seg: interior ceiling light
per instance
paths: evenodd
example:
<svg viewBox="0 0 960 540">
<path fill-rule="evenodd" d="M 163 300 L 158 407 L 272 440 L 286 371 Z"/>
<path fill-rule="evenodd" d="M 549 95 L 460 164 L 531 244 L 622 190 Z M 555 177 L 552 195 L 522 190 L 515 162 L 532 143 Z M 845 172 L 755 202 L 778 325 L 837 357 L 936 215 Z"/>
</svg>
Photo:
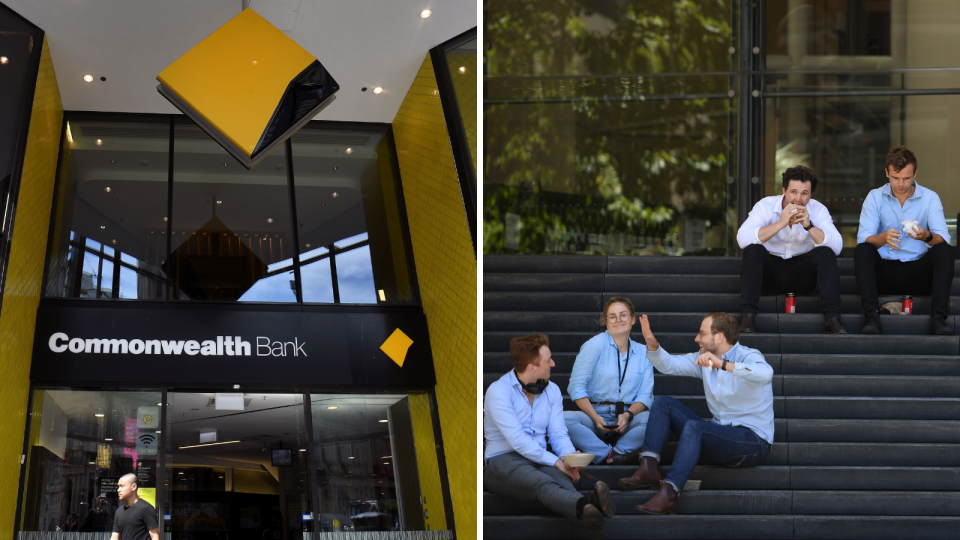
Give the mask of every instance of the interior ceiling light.
<svg viewBox="0 0 960 540">
<path fill-rule="evenodd" d="M 111 192 L 111 188 L 110 187 L 106 187 L 104 191 L 108 193 Z"/>
<path fill-rule="evenodd" d="M 306 246 L 308 248 L 312 247 L 311 246 L 311 244 L 307 243 Z"/>
<path fill-rule="evenodd" d="M 353 456 L 346 458 L 348 459 L 355 459 L 355 457 L 351 457 Z"/>
<path fill-rule="evenodd" d="M 459 72 L 462 74 L 466 72 L 466 68 L 465 66 L 461 66 L 460 68 L 459 66 Z"/>
<path fill-rule="evenodd" d="M 389 421 L 385 419 L 382 420 L 380 420 L 379 423 L 386 423 Z"/>
<path fill-rule="evenodd" d="M 379 94 L 383 92 L 383 88 L 381 87 L 375 87 L 373 90 L 374 94 Z"/>
<path fill-rule="evenodd" d="M 88 74 L 83 77 L 83 80 L 88 83 L 93 81 L 93 76 Z"/>
<path fill-rule="evenodd" d="M 333 192 L 332 195 L 333 198 L 337 198 L 338 197 L 338 193 L 337 192 Z"/>
<path fill-rule="evenodd" d="M 338 406 L 328 406 L 327 409 L 330 410 L 335 410 L 339 408 Z"/>
<path fill-rule="evenodd" d="M 345 151 L 346 154 L 352 154 L 353 150 L 352 148 L 347 148 Z"/>
<path fill-rule="evenodd" d="M 301 452 L 306 452 L 306 449 L 304 448 L 299 450 Z"/>
<path fill-rule="evenodd" d="M 163 221 L 166 222 L 168 221 L 168 217 L 164 216 L 166 217 L 163 217 Z"/>
<path fill-rule="evenodd" d="M 115 245 L 116 243 L 117 245 L 117 241 L 116 239 L 112 239 L 111 243 Z"/>
<path fill-rule="evenodd" d="M 218 204 L 222 204 L 222 200 L 217 200 L 216 203 Z"/>
<path fill-rule="evenodd" d="M 105 226 L 103 225 L 100 226 L 101 229 L 105 229 Z"/>
<path fill-rule="evenodd" d="M 267 218 L 267 222 L 271 224 L 273 223 L 273 218 Z"/>
<path fill-rule="evenodd" d="M 103 418 L 105 416 L 102 412 L 98 411 L 99 412 L 95 413 L 95 417 L 99 418 Z"/>
<path fill-rule="evenodd" d="M 430 9 L 426 9 L 422 11 L 421 10 L 420 17 L 423 19 L 429 18 L 432 14 L 432 12 Z"/>
<path fill-rule="evenodd" d="M 101 139 L 97 139 L 96 141 L 96 145 L 100 146 L 102 145 L 102 141 Z"/>
<path fill-rule="evenodd" d="M 4 56 L 0 56 L 0 64 L 7 64 L 9 61 L 8 57 Z"/>
<path fill-rule="evenodd" d="M 103 440 L 108 441 L 113 441 L 113 439 L 111 438 L 106 438 Z"/>
</svg>

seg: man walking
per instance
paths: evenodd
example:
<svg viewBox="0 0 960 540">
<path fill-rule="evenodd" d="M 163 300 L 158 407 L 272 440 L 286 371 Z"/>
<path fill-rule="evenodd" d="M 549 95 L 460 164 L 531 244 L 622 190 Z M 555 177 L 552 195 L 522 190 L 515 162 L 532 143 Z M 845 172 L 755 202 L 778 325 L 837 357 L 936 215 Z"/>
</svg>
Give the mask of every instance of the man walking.
<svg viewBox="0 0 960 540">
<path fill-rule="evenodd" d="M 514 369 L 490 385 L 485 395 L 484 410 L 484 487 L 489 491 L 519 500 L 535 500 L 570 519 L 587 525 L 592 537 L 603 535 L 604 517 L 613 518 L 615 510 L 607 484 L 598 480 L 586 497 L 579 493 L 573 483 L 580 480 L 579 468 L 570 467 L 558 456 L 576 452 L 568 436 L 563 415 L 563 397 L 557 385 L 548 381 L 553 365 L 548 337 L 540 333 L 512 338 L 510 352 Z M 547 451 L 547 436 L 554 453 Z"/>
<path fill-rule="evenodd" d="M 761 294 L 810 293 L 819 284 L 825 320 L 825 333 L 846 335 L 847 331 L 840 321 L 840 280 L 836 257 L 840 254 L 843 243 L 826 206 L 811 198 L 816 189 L 818 180 L 813 170 L 802 165 L 787 169 L 782 176 L 782 195 L 766 197 L 756 204 L 739 230 L 737 238 L 743 253 L 741 267 L 741 309 L 743 314 L 740 329 L 741 333 L 755 333 L 755 319 Z"/>
<path fill-rule="evenodd" d="M 111 540 L 159 540 L 157 513 L 155 508 L 147 502 L 139 498 L 138 493 L 137 478 L 135 474 L 130 473 L 121 477 L 118 482 L 117 489 L 119 500 L 125 504 L 116 511 Z"/>
<path fill-rule="evenodd" d="M 663 374 L 698 377 L 702 379 L 708 407 L 713 417 L 711 421 L 705 421 L 674 398 L 667 396 L 656 397 L 651 410 L 645 440 L 640 455 L 642 464 L 633 475 L 619 480 L 618 485 L 623 489 L 660 488 L 655 496 L 647 502 L 636 507 L 635 512 L 646 514 L 666 514 L 676 511 L 676 499 L 701 456 L 707 462 L 737 468 L 754 466 L 763 462 L 770 453 L 774 436 L 773 391 L 771 383 L 773 371 L 760 352 L 738 344 L 739 331 L 735 318 L 725 313 L 713 313 L 704 318 L 695 341 L 700 345 L 700 352 L 672 357 L 660 347 L 650 328 L 647 316 L 643 315 L 640 320 L 649 360 Z M 671 431 L 679 436 L 679 443 L 669 474 L 662 481 L 657 466 Z"/>
<path fill-rule="evenodd" d="M 885 172 L 889 180 L 888 184 L 870 191 L 863 204 L 855 253 L 855 272 L 867 325 L 861 330 L 865 334 L 882 334 L 878 294 L 931 295 L 931 333 L 937 335 L 953 335 L 953 330 L 946 322 L 950 292 L 954 275 L 954 260 L 941 201 L 937 193 L 916 183 L 917 159 L 911 151 L 902 146 L 890 150 L 885 163 Z M 912 226 L 908 228 L 904 222 L 909 222 Z"/>
</svg>

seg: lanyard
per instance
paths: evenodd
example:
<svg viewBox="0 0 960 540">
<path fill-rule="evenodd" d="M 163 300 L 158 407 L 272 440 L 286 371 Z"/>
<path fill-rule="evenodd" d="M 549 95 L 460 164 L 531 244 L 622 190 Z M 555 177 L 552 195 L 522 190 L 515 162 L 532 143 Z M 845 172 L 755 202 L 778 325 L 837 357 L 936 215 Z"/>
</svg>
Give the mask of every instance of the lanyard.
<svg viewBox="0 0 960 540">
<path fill-rule="evenodd" d="M 630 347 L 628 341 L 628 350 L 626 354 L 626 359 L 622 375 L 621 375 L 619 362 L 620 356 L 619 347 L 617 347 L 618 357 L 617 365 L 618 371 L 618 378 L 619 382 L 618 391 L 618 399 L 619 401 L 623 381 L 625 378 L 627 372 L 627 368 L 629 364 L 630 352 Z"/>
</svg>

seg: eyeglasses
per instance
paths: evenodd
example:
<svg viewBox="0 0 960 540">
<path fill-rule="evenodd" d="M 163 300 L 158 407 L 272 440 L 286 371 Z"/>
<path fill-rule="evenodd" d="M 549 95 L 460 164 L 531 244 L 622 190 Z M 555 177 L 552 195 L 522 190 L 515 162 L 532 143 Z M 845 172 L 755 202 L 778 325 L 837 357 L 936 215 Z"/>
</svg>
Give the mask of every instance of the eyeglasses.
<svg viewBox="0 0 960 540">
<path fill-rule="evenodd" d="M 701 337 L 705 337 L 707 335 L 715 335 L 719 332 L 705 332 L 701 331 L 698 333 Z"/>
<path fill-rule="evenodd" d="M 616 323 L 618 320 L 623 321 L 629 321 L 631 317 L 630 313 L 624 312 L 618 315 L 614 314 L 609 315 L 606 320 L 611 323 Z"/>
</svg>

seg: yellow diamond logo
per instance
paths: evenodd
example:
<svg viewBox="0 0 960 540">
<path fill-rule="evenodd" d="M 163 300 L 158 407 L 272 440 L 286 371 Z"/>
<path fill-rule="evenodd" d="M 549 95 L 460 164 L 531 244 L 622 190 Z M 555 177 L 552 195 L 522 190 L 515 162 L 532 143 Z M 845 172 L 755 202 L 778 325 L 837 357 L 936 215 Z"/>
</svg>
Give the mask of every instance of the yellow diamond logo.
<svg viewBox="0 0 960 540">
<path fill-rule="evenodd" d="M 402 367 L 409 348 L 414 342 L 398 328 L 391 335 L 379 348 L 399 366 Z"/>
</svg>

